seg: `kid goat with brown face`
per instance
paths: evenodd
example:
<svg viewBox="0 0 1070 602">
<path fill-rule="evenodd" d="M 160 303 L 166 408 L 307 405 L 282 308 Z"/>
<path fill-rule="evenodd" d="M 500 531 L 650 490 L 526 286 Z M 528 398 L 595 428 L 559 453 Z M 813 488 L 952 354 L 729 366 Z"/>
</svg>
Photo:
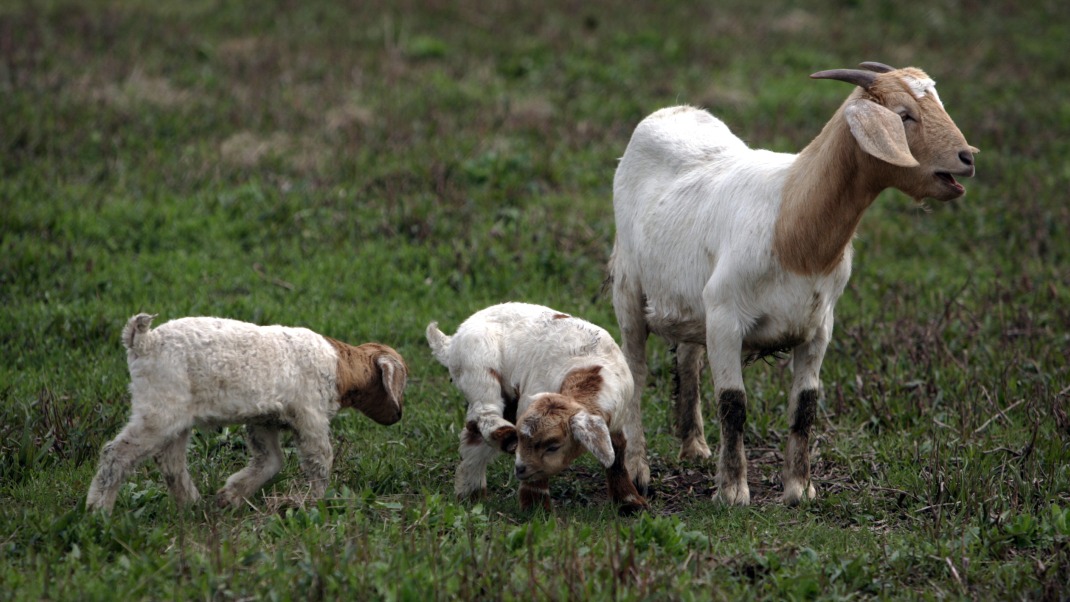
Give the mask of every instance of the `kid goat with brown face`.
<svg viewBox="0 0 1070 602">
<path fill-rule="evenodd" d="M 375 343 L 352 346 L 302 328 L 256 325 L 232 320 L 207 317 L 180 318 L 150 330 L 153 315 L 139 314 L 130 319 L 122 333 L 131 379 L 131 419 L 118 436 L 103 447 L 98 470 L 87 495 L 86 509 L 110 512 L 123 479 L 143 460 L 153 455 L 173 496 L 181 503 L 195 502 L 200 498 L 186 467 L 186 447 L 193 427 L 246 423 L 246 440 L 251 456 L 248 466 L 231 476 L 218 494 L 219 505 L 240 505 L 280 470 L 285 462 L 278 436 L 283 428 L 295 432 L 303 469 L 308 479 L 307 494 L 312 500 L 323 496 L 334 460 L 328 424 L 341 408 L 353 407 L 383 425 L 399 421 L 408 370 L 401 356 L 392 348 Z"/>
<path fill-rule="evenodd" d="M 455 492 L 463 498 L 485 493 L 487 464 L 500 452 L 515 453 L 515 472 L 520 481 L 520 503 L 523 510 L 537 504 L 550 509 L 548 478 L 566 469 L 585 450 L 590 451 L 606 469 L 609 495 L 626 515 L 648 507 L 632 480 L 645 490 L 650 478 L 637 398 L 632 394 L 633 380 L 619 348 L 604 328 L 542 306 L 510 302 L 481 310 L 467 319 L 452 337 L 443 334 L 433 321 L 425 332 L 435 358 L 449 369 L 452 380 L 468 400 L 466 424 L 460 436 L 461 463 L 456 473 Z"/>
<path fill-rule="evenodd" d="M 864 62 L 861 69 L 824 70 L 810 77 L 845 81 L 857 86 L 815 139 L 797 155 L 751 149 L 710 113 L 684 105 L 657 111 L 637 125 L 613 179 L 616 239 L 610 267 L 613 279 L 613 301 L 621 331 L 623 351 L 635 381 L 636 406 L 647 381 L 645 342 L 651 332 L 677 344 L 677 429 L 682 442 L 681 458 L 703 458 L 711 455 L 705 440 L 698 385 L 704 349 L 708 354 L 720 416 L 719 496 L 727 503 L 746 505 L 750 499 L 743 439 L 747 403 L 742 376 L 742 357 L 757 357 L 783 350 L 792 351 L 794 373 L 788 408 L 790 432 L 786 442 L 783 501 L 793 504 L 816 495 L 810 476 L 809 439 L 820 389 L 819 371 L 833 327 L 833 310 L 850 276 L 852 255 L 851 241 L 862 215 L 883 188 L 895 187 L 917 200 L 932 198 L 945 201 L 960 197 L 966 191 L 954 176 L 974 176 L 974 148 L 970 146 L 944 109 L 931 78 L 920 70 Z"/>
</svg>

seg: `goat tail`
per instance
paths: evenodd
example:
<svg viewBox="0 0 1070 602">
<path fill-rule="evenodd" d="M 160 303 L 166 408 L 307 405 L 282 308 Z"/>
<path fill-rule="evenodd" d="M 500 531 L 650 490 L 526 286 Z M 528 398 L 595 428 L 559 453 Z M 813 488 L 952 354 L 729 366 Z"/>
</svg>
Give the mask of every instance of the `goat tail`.
<svg viewBox="0 0 1070 602">
<path fill-rule="evenodd" d="M 122 334 L 122 341 L 125 348 L 130 352 L 139 352 L 143 349 L 144 335 L 148 333 L 153 319 L 158 315 L 154 314 L 139 313 L 129 319 L 124 328 Z"/>
<path fill-rule="evenodd" d="M 437 361 L 444 366 L 448 366 L 448 354 L 450 347 L 452 338 L 439 330 L 437 322 L 431 322 L 426 329 L 426 338 Z"/>
</svg>

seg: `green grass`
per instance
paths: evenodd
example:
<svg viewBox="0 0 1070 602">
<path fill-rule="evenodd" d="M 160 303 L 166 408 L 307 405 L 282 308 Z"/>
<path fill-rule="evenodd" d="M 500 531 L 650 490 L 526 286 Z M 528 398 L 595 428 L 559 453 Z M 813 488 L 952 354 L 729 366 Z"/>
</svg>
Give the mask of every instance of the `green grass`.
<svg viewBox="0 0 1070 602">
<path fill-rule="evenodd" d="M 526 8 L 475 3 L 87 2 L 0 2 L 0 599 L 532 599 L 1063 598 L 1070 578 L 1070 214 L 1070 61 L 1065 48 L 1067 3 L 817 1 L 803 8 L 791 2 L 543 3 Z M 790 370 L 783 361 L 746 370 L 750 404 L 747 438 L 753 506 L 727 509 L 712 501 L 714 466 L 679 461 L 671 422 L 669 352 L 659 340 L 650 342 L 651 377 L 643 408 L 653 470 L 652 512 L 635 518 L 617 519 L 594 461 L 586 458 L 553 482 L 553 514 L 522 514 L 505 459 L 492 466 L 488 499 L 476 506 L 453 501 L 451 485 L 465 403 L 425 345 L 422 328 L 433 319 L 450 332 L 470 313 L 495 302 L 524 299 L 574 313 L 617 332 L 609 297 L 600 294 L 612 237 L 612 173 L 637 121 L 657 108 L 682 102 L 708 107 L 751 145 L 793 152 L 813 137 L 849 91 L 843 83 L 810 81 L 807 74 L 864 60 L 919 66 L 935 77 L 952 117 L 981 153 L 965 199 L 922 210 L 899 192 L 885 192 L 861 221 L 852 280 L 837 309 L 837 326 L 822 372 L 825 389 L 812 453 L 819 499 L 797 509 L 777 503 Z M 279 499 L 301 478 L 291 448 L 286 468 L 247 509 L 176 508 L 151 462 L 125 484 L 111 519 L 81 509 L 100 447 L 125 424 L 129 398 L 120 327 L 138 310 L 159 313 L 158 322 L 191 314 L 305 326 L 352 343 L 378 339 L 399 349 L 412 368 L 403 421 L 387 429 L 348 412 L 333 424 L 336 460 L 327 499 L 303 510 L 281 509 Z M 189 447 L 196 486 L 208 495 L 244 462 L 242 430 L 198 431 Z M 717 444 L 715 413 L 707 409 L 710 445 Z"/>
</svg>

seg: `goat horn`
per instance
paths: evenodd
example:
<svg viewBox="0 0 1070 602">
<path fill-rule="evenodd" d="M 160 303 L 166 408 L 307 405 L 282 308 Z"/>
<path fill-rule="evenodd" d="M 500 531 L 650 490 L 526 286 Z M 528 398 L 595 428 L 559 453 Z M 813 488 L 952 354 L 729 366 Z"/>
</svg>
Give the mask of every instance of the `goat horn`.
<svg viewBox="0 0 1070 602">
<path fill-rule="evenodd" d="M 860 68 L 879 73 L 884 73 L 895 70 L 895 68 L 882 63 L 867 61 L 859 64 Z"/>
<path fill-rule="evenodd" d="M 835 69 L 831 70 L 821 71 L 810 75 L 811 78 L 818 79 L 832 79 L 852 83 L 863 88 L 868 89 L 876 79 L 876 75 L 872 72 L 852 69 Z"/>
</svg>

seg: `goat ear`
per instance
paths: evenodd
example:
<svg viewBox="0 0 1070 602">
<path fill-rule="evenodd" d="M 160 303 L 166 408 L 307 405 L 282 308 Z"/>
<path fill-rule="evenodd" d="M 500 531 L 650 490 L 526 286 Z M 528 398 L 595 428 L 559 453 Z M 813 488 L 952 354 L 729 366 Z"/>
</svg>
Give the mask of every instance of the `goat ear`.
<svg viewBox="0 0 1070 602">
<path fill-rule="evenodd" d="M 383 353 L 376 358 L 375 362 L 381 373 L 381 382 L 388 401 L 393 404 L 395 412 L 384 411 L 371 413 L 364 412 L 381 424 L 392 424 L 401 418 L 403 403 L 403 394 L 407 379 L 407 371 L 403 362 L 397 357 L 389 353 Z"/>
<path fill-rule="evenodd" d="M 602 417 L 584 411 L 580 411 L 572 417 L 570 421 L 573 437 L 594 455 L 603 466 L 607 468 L 613 464 L 615 457 L 607 424 Z"/>
<path fill-rule="evenodd" d="M 903 167 L 915 167 L 920 163 L 911 155 L 901 117 L 894 112 L 881 105 L 869 100 L 857 99 L 847 104 L 844 110 L 844 115 L 853 136 L 864 152 L 890 164 Z"/>
</svg>

